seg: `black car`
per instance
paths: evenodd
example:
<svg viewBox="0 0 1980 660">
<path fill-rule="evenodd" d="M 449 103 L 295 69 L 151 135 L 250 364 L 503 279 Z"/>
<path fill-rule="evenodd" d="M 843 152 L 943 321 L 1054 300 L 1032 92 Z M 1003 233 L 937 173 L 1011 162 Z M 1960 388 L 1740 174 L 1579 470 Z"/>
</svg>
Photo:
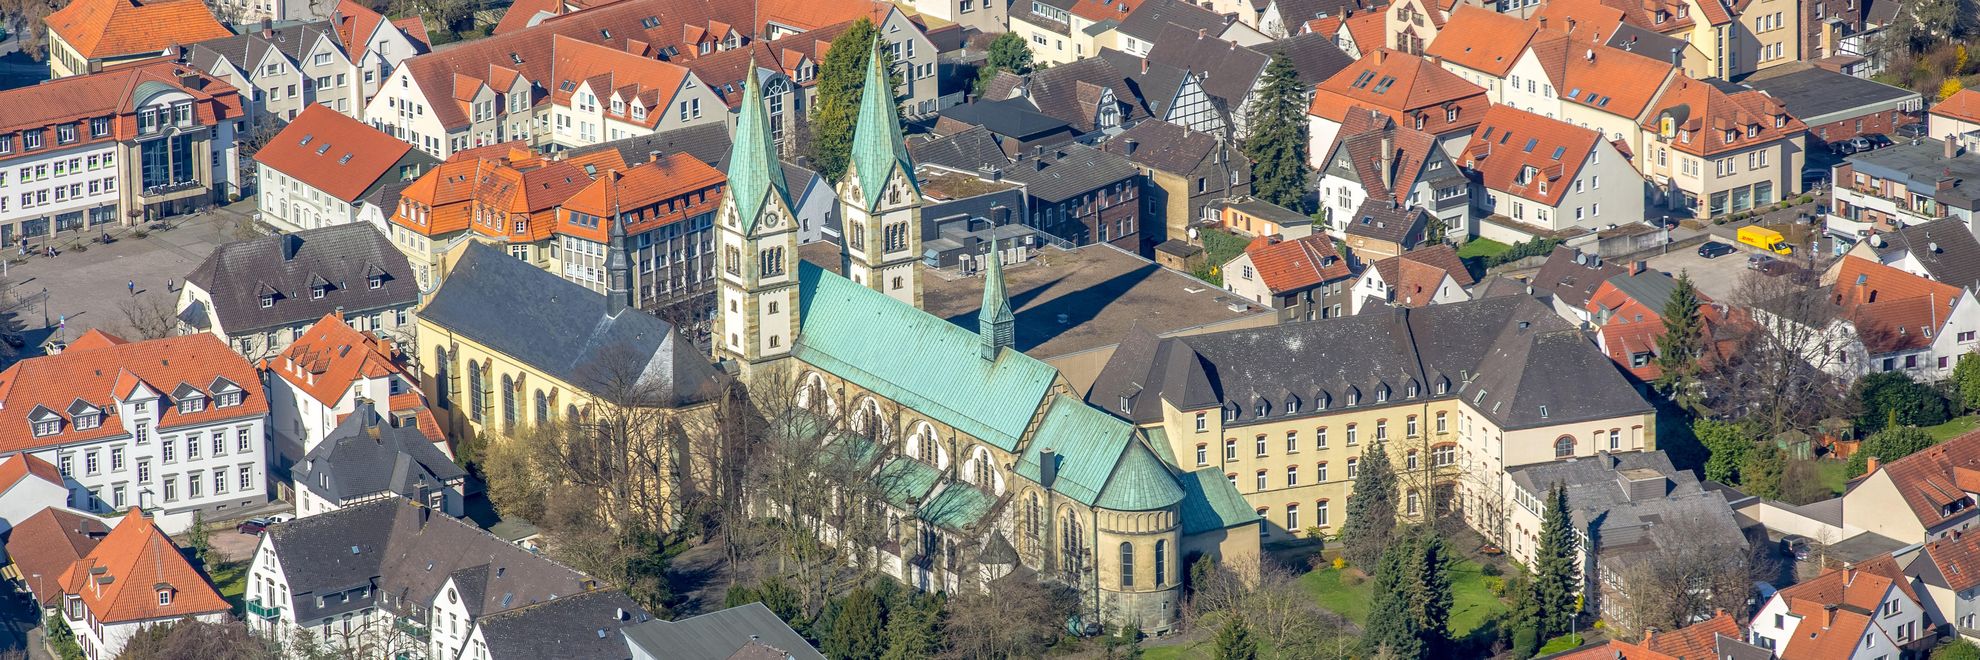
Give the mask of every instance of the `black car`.
<svg viewBox="0 0 1980 660">
<path fill-rule="evenodd" d="M 1697 252 L 1700 257 L 1710 259 L 1733 253 L 1737 250 L 1731 245 L 1715 241 L 1709 241 L 1700 245 Z"/>
</svg>

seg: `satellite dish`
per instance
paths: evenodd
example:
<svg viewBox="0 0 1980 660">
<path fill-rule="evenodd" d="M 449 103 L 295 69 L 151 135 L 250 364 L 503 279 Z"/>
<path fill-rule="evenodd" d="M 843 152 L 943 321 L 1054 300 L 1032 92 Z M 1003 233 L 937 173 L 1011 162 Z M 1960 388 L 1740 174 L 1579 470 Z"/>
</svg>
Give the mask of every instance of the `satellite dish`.
<svg viewBox="0 0 1980 660">
<path fill-rule="evenodd" d="M 1195 227 L 1190 227 L 1188 230 L 1188 235 L 1189 239 L 1194 240 L 1199 239 L 1199 230 Z"/>
</svg>

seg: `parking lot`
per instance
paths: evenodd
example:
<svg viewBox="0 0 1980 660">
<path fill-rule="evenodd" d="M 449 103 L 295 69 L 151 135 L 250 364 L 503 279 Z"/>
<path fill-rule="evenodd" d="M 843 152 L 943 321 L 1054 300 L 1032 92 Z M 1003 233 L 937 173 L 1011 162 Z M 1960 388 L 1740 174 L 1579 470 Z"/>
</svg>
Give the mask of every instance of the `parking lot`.
<svg viewBox="0 0 1980 660">
<path fill-rule="evenodd" d="M 1687 273 L 1701 292 L 1712 299 L 1722 301 L 1728 300 L 1736 290 L 1740 279 L 1748 273 L 1746 255 L 1750 253 L 1742 246 L 1735 245 L 1738 251 L 1711 259 L 1700 258 L 1697 246 L 1680 248 L 1648 260 L 1648 266 L 1672 274 Z M 1715 236 L 1711 240 L 1728 243 L 1732 242 Z"/>
</svg>

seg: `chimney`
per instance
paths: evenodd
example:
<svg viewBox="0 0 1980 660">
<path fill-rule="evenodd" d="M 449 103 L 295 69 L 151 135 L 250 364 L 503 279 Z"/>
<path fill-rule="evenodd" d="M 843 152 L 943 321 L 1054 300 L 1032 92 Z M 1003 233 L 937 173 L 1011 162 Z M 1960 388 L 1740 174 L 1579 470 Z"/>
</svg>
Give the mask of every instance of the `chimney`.
<svg viewBox="0 0 1980 660">
<path fill-rule="evenodd" d="M 1874 456 L 1869 456 L 1866 461 L 1866 470 L 1865 475 L 1873 473 L 1877 471 L 1880 465 L 1880 460 Z"/>
<path fill-rule="evenodd" d="M 1647 262 L 1642 260 L 1638 260 L 1631 263 L 1630 272 L 1633 275 L 1639 275 L 1647 271 Z"/>
<path fill-rule="evenodd" d="M 1680 49 L 1673 47 L 1670 52 L 1670 63 L 1674 66 L 1681 67 L 1682 63 L 1682 53 Z"/>
<path fill-rule="evenodd" d="M 1148 61 L 1144 56 L 1140 62 L 1140 68 L 1142 74 L 1148 74 L 1149 65 Z"/>
<path fill-rule="evenodd" d="M 1040 485 L 1048 489 L 1052 488 L 1056 480 L 1058 468 L 1055 449 L 1047 447 L 1040 450 Z"/>
<path fill-rule="evenodd" d="M 1957 141 L 1953 139 L 1948 139 L 1944 141 L 1944 158 L 1950 160 L 1955 158 L 1959 155 L 1959 150 Z"/>
<path fill-rule="evenodd" d="M 273 36 L 272 23 L 270 19 L 265 18 L 261 20 L 259 32 L 262 39 L 271 39 Z"/>
<path fill-rule="evenodd" d="M 1392 137 L 1385 134 L 1381 141 L 1380 165 L 1381 173 L 1384 188 L 1393 188 L 1393 174 L 1394 146 Z"/>
<path fill-rule="evenodd" d="M 1206 30 L 1200 27 L 1197 31 L 1197 38 L 1200 40 L 1206 38 Z"/>
<path fill-rule="evenodd" d="M 1548 21 L 1547 17 L 1543 15 L 1538 17 L 1538 24 L 1541 29 L 1546 29 L 1547 27 Z"/>
<path fill-rule="evenodd" d="M 1845 562 L 1843 566 L 1844 576 L 1844 586 L 1848 586 L 1853 583 L 1856 570 L 1856 566 L 1854 562 Z"/>
<path fill-rule="evenodd" d="M 1130 138 L 1126 138 L 1124 142 L 1125 155 L 1131 157 L 1134 155 L 1138 144 L 1137 140 Z"/>
<path fill-rule="evenodd" d="M 1837 610 L 1839 605 L 1834 603 L 1823 604 L 1825 615 L 1825 621 L 1823 627 L 1825 630 L 1833 626 Z"/>
<path fill-rule="evenodd" d="M 661 159 L 665 156 L 665 151 L 658 149 L 653 149 L 648 152 L 649 162 L 655 162 Z"/>
</svg>

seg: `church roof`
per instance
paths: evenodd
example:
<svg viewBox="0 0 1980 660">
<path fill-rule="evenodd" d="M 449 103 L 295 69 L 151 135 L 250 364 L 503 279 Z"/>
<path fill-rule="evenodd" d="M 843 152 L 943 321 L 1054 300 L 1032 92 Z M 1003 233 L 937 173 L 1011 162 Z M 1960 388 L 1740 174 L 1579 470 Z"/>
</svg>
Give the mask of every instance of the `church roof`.
<svg viewBox="0 0 1980 660">
<path fill-rule="evenodd" d="M 1013 470 L 1019 475 L 1041 484 L 1044 450 L 1051 450 L 1057 468 L 1049 488 L 1084 504 L 1125 511 L 1164 509 L 1181 501 L 1185 494 L 1180 484 L 1156 456 L 1140 441 L 1132 424 L 1070 396 L 1060 395 L 1052 401 L 1033 438 Z"/>
<path fill-rule="evenodd" d="M 877 51 L 868 57 L 867 72 L 849 160 L 854 173 L 858 176 L 863 208 L 871 210 L 877 206 L 894 167 L 899 167 L 909 185 L 915 186 L 914 165 L 905 145 L 900 128 L 897 109 L 892 99 L 890 78 L 880 70 Z"/>
<path fill-rule="evenodd" d="M 752 67 L 745 81 L 745 89 L 735 135 L 728 164 L 728 194 L 734 198 L 736 211 L 740 219 L 744 234 L 753 231 L 755 222 L 770 194 L 776 194 L 782 199 L 784 209 L 792 208 L 788 187 L 772 141 L 759 79 L 756 68 Z"/>
</svg>

